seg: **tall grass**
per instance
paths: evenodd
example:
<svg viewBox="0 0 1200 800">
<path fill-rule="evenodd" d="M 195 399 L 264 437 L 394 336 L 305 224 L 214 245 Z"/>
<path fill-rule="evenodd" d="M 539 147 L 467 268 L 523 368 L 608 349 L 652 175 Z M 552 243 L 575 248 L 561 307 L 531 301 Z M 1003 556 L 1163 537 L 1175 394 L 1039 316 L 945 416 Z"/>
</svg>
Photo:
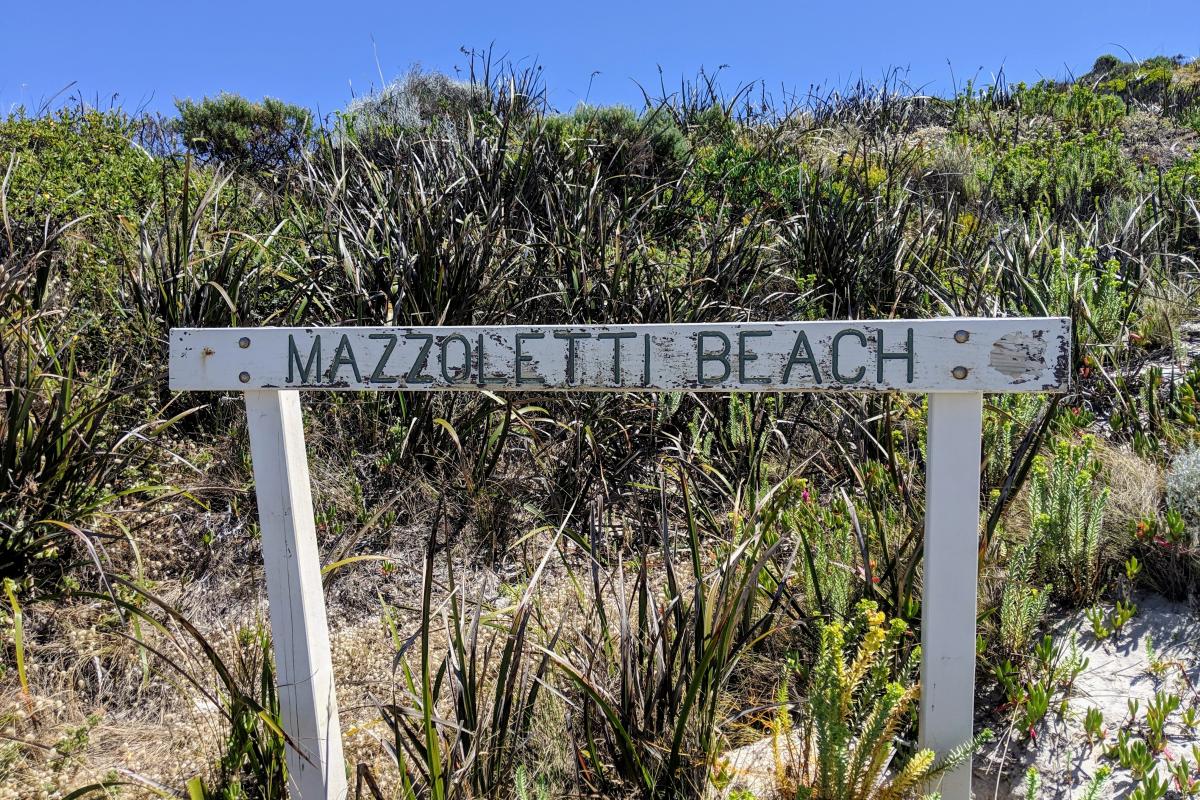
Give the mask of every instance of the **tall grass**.
<svg viewBox="0 0 1200 800">
<path fill-rule="evenodd" d="M 419 623 L 414 631 L 400 642 L 395 657 L 395 695 L 379 707 L 392 739 L 387 743 L 399 774 L 402 798 L 494 797 L 510 788 L 528 750 L 535 710 L 550 659 L 549 652 L 540 653 L 536 640 L 539 614 L 534 597 L 541 572 L 535 573 L 521 599 L 506 613 L 486 609 L 481 598 L 468 602 L 454 581 L 453 568 L 448 564 L 446 597 L 434 604 L 435 541 L 431 538 L 427 548 Z M 556 644 L 556 632 L 545 640 L 552 649 Z M 446 644 L 440 647 L 433 642 L 444 634 Z M 439 621 L 443 630 L 433 630 Z"/>
<path fill-rule="evenodd" d="M 129 480 L 154 458 L 152 439 L 187 414 L 152 419 L 124 430 L 113 420 L 130 400 L 131 388 L 116 385 L 119 370 L 113 366 L 99 375 L 85 375 L 77 364 L 75 337 L 64 332 L 62 324 L 40 315 L 0 321 L 0 376 L 4 383 L 0 424 L 0 577 L 26 584 L 70 574 L 77 566 L 75 545 L 81 544 L 89 562 L 103 573 L 100 553 L 105 538 L 128 539 L 120 524 L 107 526 L 113 531 L 101 536 L 91 526 L 118 502 L 152 498 L 166 488 L 142 475 Z"/>
<path fill-rule="evenodd" d="M 704 547 L 684 472 L 678 478 L 688 520 L 684 548 L 690 555 L 680 566 L 669 537 L 664 537 L 660 553 L 642 552 L 636 571 L 627 578 L 621 566 L 604 580 L 594 560 L 590 569 L 590 592 L 581 598 L 582 611 L 591 610 L 582 641 L 569 651 L 551 656 L 556 669 L 582 693 L 582 737 L 593 790 L 627 792 L 647 797 L 672 797 L 702 792 L 725 741 L 723 734 L 725 693 L 741 660 L 759 643 L 787 625 L 788 585 L 778 577 L 787 574 L 797 555 L 794 543 L 789 552 L 780 537 L 771 535 L 782 511 L 798 492 L 797 487 L 780 487 L 766 495 L 748 518 L 735 522 L 728 545 L 719 547 L 711 568 L 703 563 Z M 649 563 L 661 557 L 661 578 L 652 577 Z"/>
</svg>

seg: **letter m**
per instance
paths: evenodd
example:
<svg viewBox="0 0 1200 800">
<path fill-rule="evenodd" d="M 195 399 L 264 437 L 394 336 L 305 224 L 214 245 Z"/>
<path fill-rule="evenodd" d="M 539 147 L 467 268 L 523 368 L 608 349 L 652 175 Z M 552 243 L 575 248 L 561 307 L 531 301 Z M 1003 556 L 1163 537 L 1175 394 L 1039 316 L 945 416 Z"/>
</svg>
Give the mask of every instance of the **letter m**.
<svg viewBox="0 0 1200 800">
<path fill-rule="evenodd" d="M 322 371 L 321 346 L 321 340 L 319 335 L 314 338 L 308 356 L 307 362 L 302 363 L 300 354 L 292 335 L 289 335 L 288 340 L 289 349 L 287 383 L 294 383 L 296 369 L 300 374 L 300 383 L 305 385 L 313 383 L 315 378 L 319 381 Z"/>
</svg>

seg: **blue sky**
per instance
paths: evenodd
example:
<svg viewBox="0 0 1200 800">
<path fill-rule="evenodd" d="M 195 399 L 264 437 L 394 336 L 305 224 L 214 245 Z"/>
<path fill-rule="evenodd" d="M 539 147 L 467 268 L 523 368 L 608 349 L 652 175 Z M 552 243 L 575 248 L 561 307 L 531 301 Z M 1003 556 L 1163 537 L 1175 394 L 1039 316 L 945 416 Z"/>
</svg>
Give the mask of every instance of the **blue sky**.
<svg viewBox="0 0 1200 800">
<path fill-rule="evenodd" d="M 415 65 L 450 72 L 467 64 L 459 48 L 494 48 L 520 63 L 542 65 L 555 107 L 565 111 L 580 102 L 641 104 L 638 83 L 657 90 L 660 66 L 669 87 L 703 67 L 712 72 L 721 66 L 724 86 L 762 79 L 774 93 L 817 85 L 840 86 L 861 76 L 875 81 L 890 67 L 906 68 L 909 83 L 942 92 L 976 74 L 986 81 L 1001 67 L 1011 81 L 1082 74 L 1100 53 L 1200 56 L 1200 0 L 1165 0 L 1161 2 L 1053 0 L 973 3 L 960 0 L 814 3 L 736 2 L 515 2 L 288 2 L 130 2 L 126 0 L 75 2 L 0 0 L 0 114 L 20 104 L 34 108 L 66 87 L 90 100 L 170 113 L 175 97 L 196 98 L 226 90 L 252 97 L 275 96 L 328 113 Z"/>
</svg>

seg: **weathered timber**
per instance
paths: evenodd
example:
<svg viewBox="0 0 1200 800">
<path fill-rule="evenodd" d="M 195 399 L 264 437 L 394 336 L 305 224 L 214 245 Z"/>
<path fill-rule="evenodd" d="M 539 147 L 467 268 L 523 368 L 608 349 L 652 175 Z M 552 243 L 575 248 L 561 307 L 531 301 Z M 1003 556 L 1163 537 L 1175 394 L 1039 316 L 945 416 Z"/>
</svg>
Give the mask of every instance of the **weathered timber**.
<svg viewBox="0 0 1200 800">
<path fill-rule="evenodd" d="M 388 327 L 214 329 L 173 329 L 170 338 L 170 387 L 179 390 L 301 389 L 306 390 L 676 391 L 1049 392 L 1065 391 L 1070 373 L 1069 319 L 1061 318 L 952 319 L 611 326 Z"/>
</svg>

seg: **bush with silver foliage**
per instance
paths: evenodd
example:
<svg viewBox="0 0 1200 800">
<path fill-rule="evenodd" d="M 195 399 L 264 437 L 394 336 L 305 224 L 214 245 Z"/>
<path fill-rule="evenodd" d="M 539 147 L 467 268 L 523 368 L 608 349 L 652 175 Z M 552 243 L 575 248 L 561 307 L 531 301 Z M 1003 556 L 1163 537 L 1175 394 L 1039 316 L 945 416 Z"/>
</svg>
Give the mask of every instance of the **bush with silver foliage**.
<svg viewBox="0 0 1200 800">
<path fill-rule="evenodd" d="M 1200 448 L 1193 447 L 1175 456 L 1166 477 L 1166 493 L 1168 506 L 1182 515 L 1187 525 L 1188 532 L 1195 544 L 1200 538 Z"/>
<path fill-rule="evenodd" d="M 486 88 L 478 84 L 455 80 L 438 73 L 424 73 L 414 69 L 403 77 L 393 81 L 378 91 L 357 98 L 350 102 L 342 113 L 343 122 L 357 135 L 395 135 L 405 130 L 421 130 L 441 123 L 456 127 L 464 123 L 469 115 L 477 114 L 489 107 L 489 96 Z"/>
</svg>

